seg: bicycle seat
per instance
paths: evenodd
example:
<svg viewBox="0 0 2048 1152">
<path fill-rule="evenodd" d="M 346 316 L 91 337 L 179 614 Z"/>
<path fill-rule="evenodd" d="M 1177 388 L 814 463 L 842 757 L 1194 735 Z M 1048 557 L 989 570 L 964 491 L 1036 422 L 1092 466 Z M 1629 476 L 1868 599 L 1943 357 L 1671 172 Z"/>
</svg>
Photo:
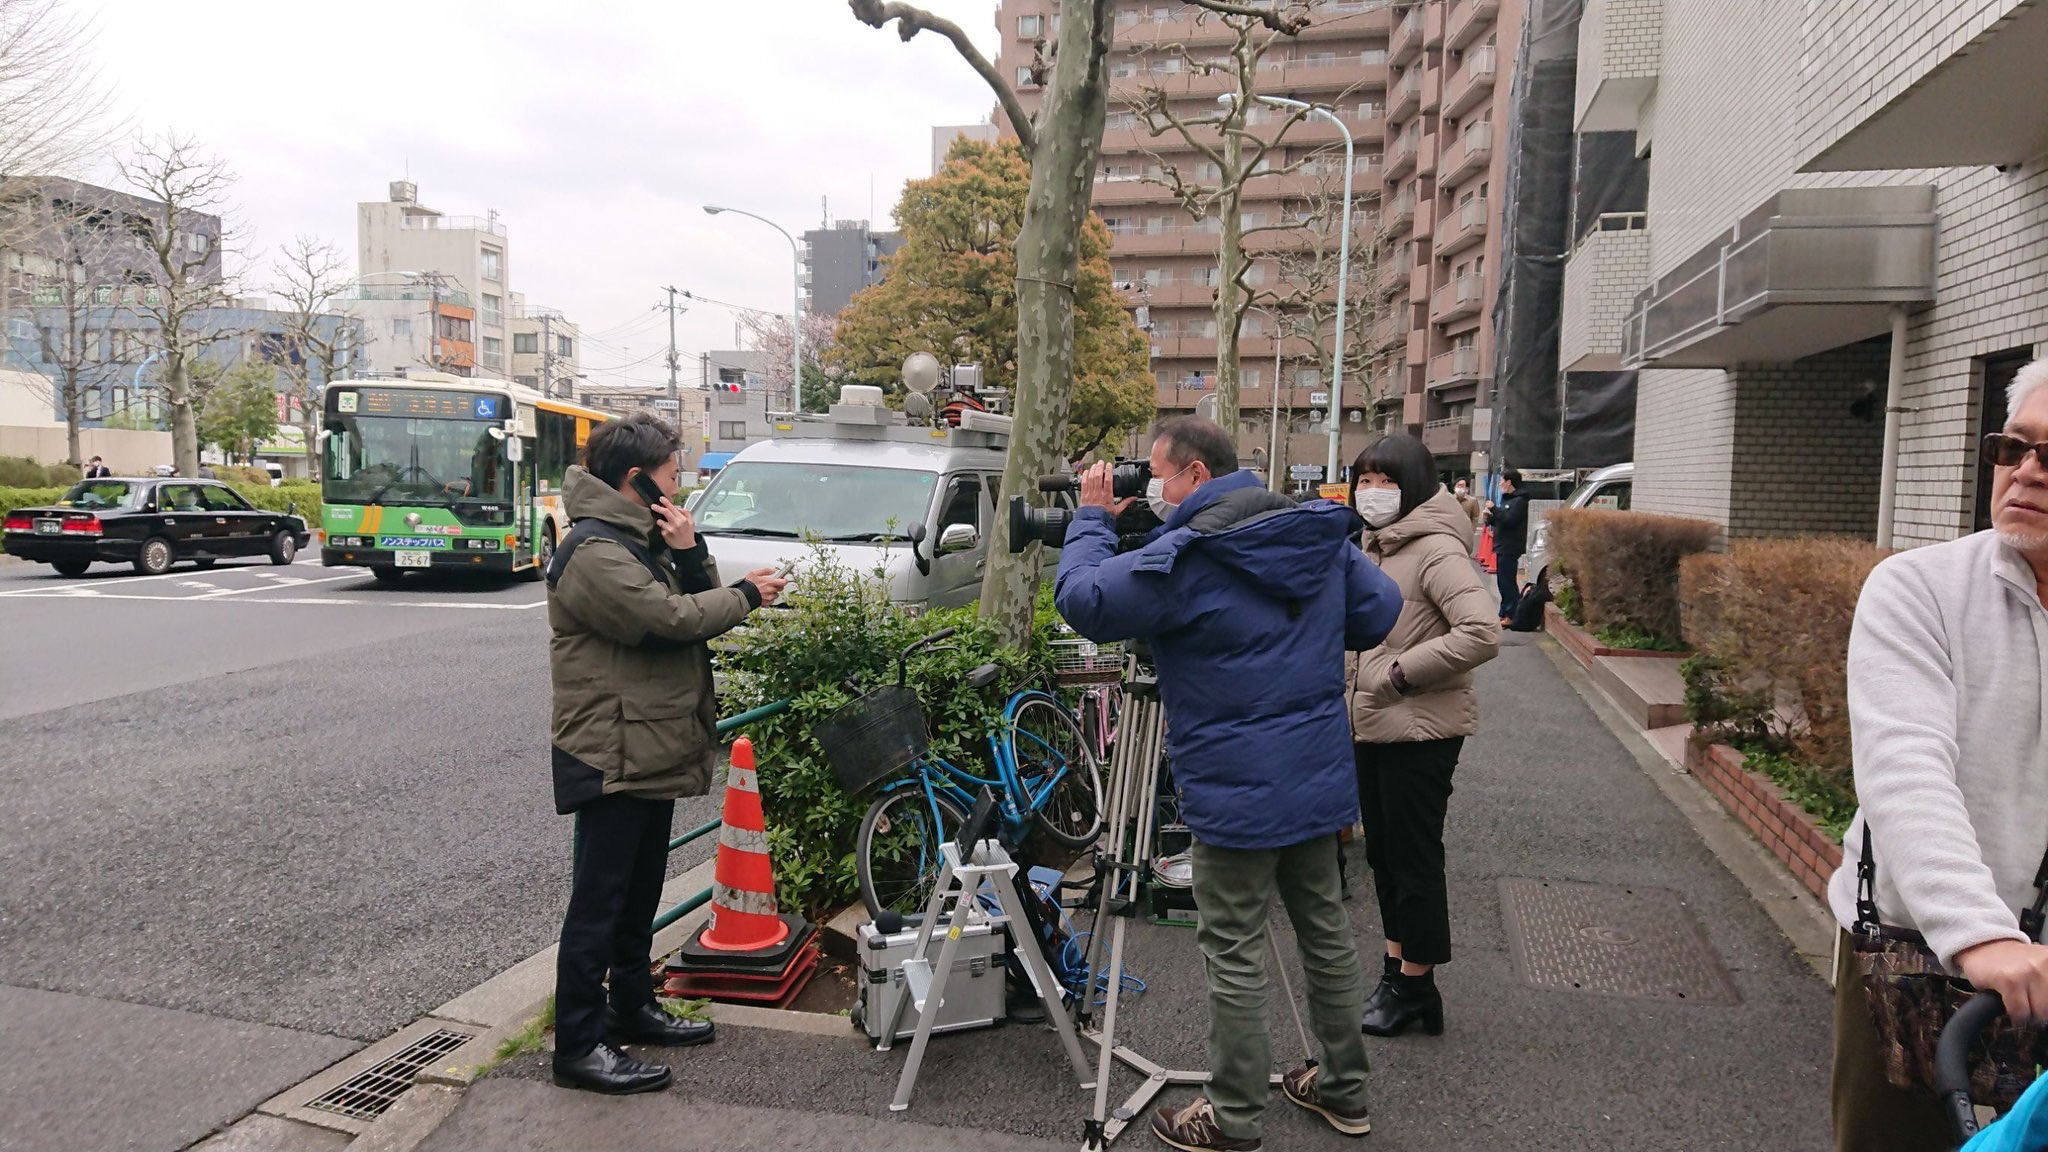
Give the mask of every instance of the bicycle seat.
<svg viewBox="0 0 2048 1152">
<path fill-rule="evenodd" d="M 1001 669 L 999 665 L 992 663 L 986 663 L 972 670 L 966 677 L 967 682 L 970 687 L 977 690 L 985 688 L 999 679 L 1001 675 Z"/>
</svg>

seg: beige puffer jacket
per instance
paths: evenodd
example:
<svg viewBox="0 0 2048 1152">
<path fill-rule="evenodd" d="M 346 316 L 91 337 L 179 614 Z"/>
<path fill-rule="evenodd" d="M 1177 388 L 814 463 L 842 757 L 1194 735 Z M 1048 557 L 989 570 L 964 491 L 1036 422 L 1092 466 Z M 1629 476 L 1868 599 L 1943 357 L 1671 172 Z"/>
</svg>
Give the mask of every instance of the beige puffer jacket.
<svg viewBox="0 0 2048 1152">
<path fill-rule="evenodd" d="M 1497 655 L 1500 639 L 1496 604 L 1471 557 L 1474 525 L 1451 492 L 1440 490 L 1396 523 L 1366 535 L 1365 549 L 1403 592 L 1404 606 L 1393 630 L 1379 647 L 1352 657 L 1347 678 L 1354 741 L 1376 743 L 1412 742 L 1475 734 L 1478 712 L 1470 671 Z M 1410 694 L 1400 695 L 1391 682 L 1390 668 L 1398 660 Z"/>
</svg>

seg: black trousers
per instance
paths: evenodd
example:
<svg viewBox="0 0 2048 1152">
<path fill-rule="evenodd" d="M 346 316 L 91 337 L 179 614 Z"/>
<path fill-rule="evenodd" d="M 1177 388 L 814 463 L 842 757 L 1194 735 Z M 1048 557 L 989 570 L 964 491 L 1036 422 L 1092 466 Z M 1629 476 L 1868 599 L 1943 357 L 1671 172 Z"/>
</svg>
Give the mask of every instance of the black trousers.
<svg viewBox="0 0 2048 1152">
<path fill-rule="evenodd" d="M 602 1040 L 608 975 L 610 1003 L 626 1011 L 653 1002 L 654 993 L 650 971 L 653 928 L 665 875 L 674 804 L 616 793 L 601 796 L 576 810 L 572 889 L 559 943 L 556 994 L 556 1052 L 567 1060 L 585 1055 Z"/>
<path fill-rule="evenodd" d="M 1444 827 L 1453 774 L 1464 738 L 1386 744 L 1356 743 L 1354 747 L 1368 862 L 1373 873 L 1386 938 L 1401 945 L 1404 960 L 1431 966 L 1451 960 L 1445 868 Z"/>
<path fill-rule="evenodd" d="M 1520 602 L 1521 594 L 1516 571 L 1522 554 L 1496 554 L 1496 581 L 1500 599 L 1500 616 L 1513 620 Z"/>
</svg>

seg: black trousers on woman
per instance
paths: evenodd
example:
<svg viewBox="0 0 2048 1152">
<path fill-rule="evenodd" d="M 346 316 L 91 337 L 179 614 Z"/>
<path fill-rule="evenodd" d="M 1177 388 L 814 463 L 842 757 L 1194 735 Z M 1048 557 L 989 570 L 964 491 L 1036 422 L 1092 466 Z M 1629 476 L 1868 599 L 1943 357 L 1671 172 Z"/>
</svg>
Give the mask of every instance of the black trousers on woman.
<svg viewBox="0 0 2048 1152">
<path fill-rule="evenodd" d="M 1455 738 L 1388 744 L 1356 743 L 1354 749 L 1368 862 L 1371 867 L 1386 937 L 1401 945 L 1403 959 L 1418 964 L 1435 966 L 1451 959 L 1445 868 L 1444 829 L 1452 778 L 1464 738 Z"/>
</svg>

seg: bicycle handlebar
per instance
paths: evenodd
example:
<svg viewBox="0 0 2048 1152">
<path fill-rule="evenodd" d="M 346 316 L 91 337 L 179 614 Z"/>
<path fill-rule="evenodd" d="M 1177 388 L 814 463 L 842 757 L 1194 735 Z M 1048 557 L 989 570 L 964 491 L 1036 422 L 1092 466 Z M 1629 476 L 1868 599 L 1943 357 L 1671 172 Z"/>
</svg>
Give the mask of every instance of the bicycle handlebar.
<svg viewBox="0 0 2048 1152">
<path fill-rule="evenodd" d="M 1997 992 L 1979 992 L 1963 1005 L 1943 1028 L 1938 1039 L 1936 1055 L 1936 1090 L 1952 1131 L 1960 1144 L 1980 1131 L 1970 1094 L 1969 1052 L 1985 1029 L 2004 1012 L 2002 998 Z"/>
<path fill-rule="evenodd" d="M 903 650 L 898 661 L 899 673 L 897 683 L 900 687 L 907 682 L 907 664 L 910 657 L 918 651 L 948 639 L 957 633 L 957 627 L 947 627 L 923 638 Z"/>
</svg>

